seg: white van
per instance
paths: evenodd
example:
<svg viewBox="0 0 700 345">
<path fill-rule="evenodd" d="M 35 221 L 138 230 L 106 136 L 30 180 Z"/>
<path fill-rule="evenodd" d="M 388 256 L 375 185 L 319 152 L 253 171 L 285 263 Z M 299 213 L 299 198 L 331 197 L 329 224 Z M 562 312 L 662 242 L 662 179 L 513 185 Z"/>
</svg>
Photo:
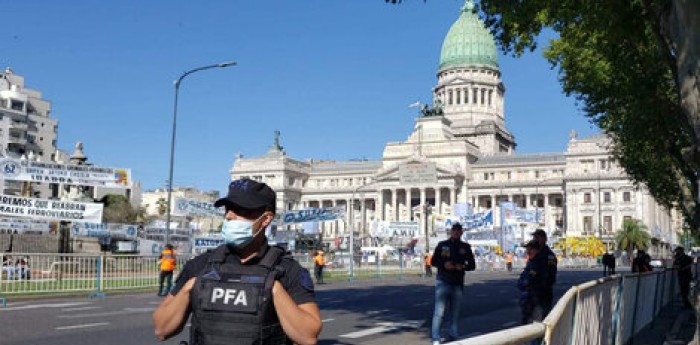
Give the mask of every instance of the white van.
<svg viewBox="0 0 700 345">
<path fill-rule="evenodd" d="M 386 245 L 379 247 L 361 247 L 362 259 L 362 263 L 376 263 L 378 259 L 384 262 L 399 262 L 400 258 L 400 254 L 398 250 L 391 246 Z"/>
</svg>

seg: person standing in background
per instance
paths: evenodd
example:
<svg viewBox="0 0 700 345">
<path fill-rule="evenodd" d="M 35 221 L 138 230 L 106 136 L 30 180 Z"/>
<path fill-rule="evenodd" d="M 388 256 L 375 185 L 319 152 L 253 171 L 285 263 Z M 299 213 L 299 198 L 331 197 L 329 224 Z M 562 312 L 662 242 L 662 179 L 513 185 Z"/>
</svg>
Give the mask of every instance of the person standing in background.
<svg viewBox="0 0 700 345">
<path fill-rule="evenodd" d="M 323 271 L 325 267 L 326 263 L 324 255 L 324 253 L 322 250 L 318 250 L 316 255 L 314 258 L 314 267 L 315 277 L 318 285 L 319 284 L 324 284 L 323 277 Z"/>
<path fill-rule="evenodd" d="M 458 328 L 461 309 L 465 271 L 473 271 L 476 267 L 474 256 L 470 244 L 461 241 L 462 231 L 462 224 L 454 223 L 450 231 L 450 237 L 446 240 L 438 243 L 432 256 L 431 265 L 437 268 L 435 296 L 435 305 L 432 323 L 431 336 L 433 345 L 441 344 L 441 327 L 447 304 L 451 307 L 449 333 L 448 341 L 458 340 L 459 336 Z"/>
<path fill-rule="evenodd" d="M 173 272 L 176 267 L 176 254 L 171 244 L 166 244 L 165 249 L 161 252 L 160 257 L 160 266 L 159 287 L 158 296 L 166 296 L 170 291 L 172 287 L 173 276 Z M 163 290 L 164 283 L 167 279 L 167 289 Z"/>
</svg>

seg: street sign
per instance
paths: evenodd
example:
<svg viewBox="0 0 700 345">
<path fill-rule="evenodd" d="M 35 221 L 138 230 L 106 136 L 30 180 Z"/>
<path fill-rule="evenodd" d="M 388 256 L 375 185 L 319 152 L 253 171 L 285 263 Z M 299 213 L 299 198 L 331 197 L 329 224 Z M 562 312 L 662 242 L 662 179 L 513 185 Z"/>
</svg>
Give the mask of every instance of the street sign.
<svg viewBox="0 0 700 345">
<path fill-rule="evenodd" d="M 431 162 L 423 162 L 421 163 L 415 162 L 399 165 L 399 180 L 402 185 L 432 184 L 437 184 L 437 172 L 435 164 Z"/>
</svg>

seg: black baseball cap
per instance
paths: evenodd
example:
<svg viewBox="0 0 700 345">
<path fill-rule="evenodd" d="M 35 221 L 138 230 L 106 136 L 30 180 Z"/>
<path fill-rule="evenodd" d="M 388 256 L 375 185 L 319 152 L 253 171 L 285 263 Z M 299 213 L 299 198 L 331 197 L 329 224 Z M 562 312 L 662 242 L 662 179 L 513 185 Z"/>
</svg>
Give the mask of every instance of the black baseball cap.
<svg viewBox="0 0 700 345">
<path fill-rule="evenodd" d="M 542 238 L 547 239 L 547 235 L 545 231 L 541 229 L 536 229 L 532 234 L 533 237 L 544 237 Z"/>
<path fill-rule="evenodd" d="M 456 230 L 463 231 L 463 227 L 459 222 L 452 224 L 451 230 Z"/>
<path fill-rule="evenodd" d="M 540 243 L 535 240 L 531 240 L 525 244 L 524 247 L 527 248 L 531 248 L 539 250 L 540 248 Z"/>
<path fill-rule="evenodd" d="M 267 184 L 244 178 L 245 179 L 234 180 L 229 184 L 228 193 L 225 198 L 218 199 L 214 204 L 215 207 L 220 207 L 226 205 L 234 205 L 244 209 L 263 209 L 267 211 L 275 212 L 276 208 L 276 194 Z"/>
</svg>

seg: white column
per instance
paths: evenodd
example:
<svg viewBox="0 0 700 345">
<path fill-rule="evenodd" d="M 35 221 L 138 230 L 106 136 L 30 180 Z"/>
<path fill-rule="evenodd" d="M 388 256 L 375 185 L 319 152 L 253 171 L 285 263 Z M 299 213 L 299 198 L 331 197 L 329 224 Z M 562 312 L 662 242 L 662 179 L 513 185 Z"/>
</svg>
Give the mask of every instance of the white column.
<svg viewBox="0 0 700 345">
<path fill-rule="evenodd" d="M 378 189 L 378 202 L 376 206 L 377 212 L 376 210 L 378 220 L 382 220 L 381 221 L 385 220 L 384 208 L 384 204 L 383 189 L 379 188 L 381 189 Z"/>
<path fill-rule="evenodd" d="M 398 220 L 398 212 L 397 193 L 397 188 L 396 190 L 395 188 L 391 190 L 392 194 L 392 215 L 391 220 L 396 221 Z"/>
<path fill-rule="evenodd" d="M 426 189 L 424 188 L 420 188 L 420 215 L 421 221 L 418 226 L 421 226 L 420 231 L 423 232 L 425 228 L 425 224 L 427 224 L 425 208 L 426 202 Z"/>
<path fill-rule="evenodd" d="M 367 228 L 367 224 L 366 209 L 365 204 L 366 200 L 362 197 L 360 200 L 360 226 L 359 233 L 362 235 L 360 236 L 364 235 L 365 231 L 363 231 Z"/>
</svg>

